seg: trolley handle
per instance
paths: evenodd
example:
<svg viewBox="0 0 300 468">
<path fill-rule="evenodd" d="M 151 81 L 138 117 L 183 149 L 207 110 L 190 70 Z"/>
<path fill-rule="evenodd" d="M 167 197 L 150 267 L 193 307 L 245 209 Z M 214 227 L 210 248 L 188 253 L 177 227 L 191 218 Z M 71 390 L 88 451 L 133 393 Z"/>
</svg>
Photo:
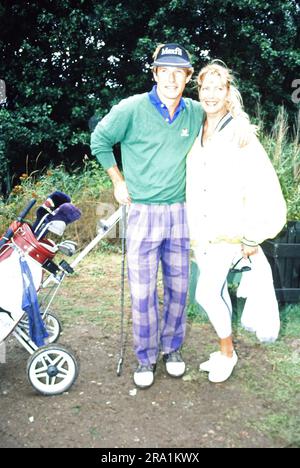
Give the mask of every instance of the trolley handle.
<svg viewBox="0 0 300 468">
<path fill-rule="evenodd" d="M 27 215 L 36 202 L 36 199 L 32 199 L 28 204 L 17 217 L 17 221 L 23 224 L 25 216 Z M 7 229 L 7 230 L 0 241 L 0 248 L 4 246 L 13 236 L 14 235 L 14 231 L 11 227 Z"/>
</svg>

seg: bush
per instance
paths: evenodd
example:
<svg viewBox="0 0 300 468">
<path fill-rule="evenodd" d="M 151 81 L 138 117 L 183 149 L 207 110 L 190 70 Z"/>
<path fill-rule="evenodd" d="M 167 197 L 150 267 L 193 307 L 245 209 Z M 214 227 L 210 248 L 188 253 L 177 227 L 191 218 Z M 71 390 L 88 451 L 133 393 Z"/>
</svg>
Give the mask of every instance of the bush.
<svg viewBox="0 0 300 468">
<path fill-rule="evenodd" d="M 282 107 L 279 112 L 275 121 L 271 134 L 262 134 L 261 140 L 274 166 L 279 178 L 285 199 L 287 203 L 288 213 L 288 220 L 300 220 L 300 148 L 299 144 L 300 126 L 300 112 L 299 112 L 293 133 L 293 141 L 289 136 L 288 117 L 283 107 Z"/>
<path fill-rule="evenodd" d="M 16 185 L 6 201 L 0 197 L 0 231 L 4 232 L 12 221 L 30 200 L 32 198 L 37 199 L 37 207 L 43 203 L 51 192 L 58 190 L 65 192 L 71 197 L 72 203 L 76 205 L 82 212 L 82 216 L 81 220 L 68 228 L 68 236 L 80 243 L 88 241 L 95 236 L 96 222 L 96 205 L 99 200 L 104 201 L 112 201 L 111 184 L 106 172 L 99 165 L 96 161 L 85 159 L 83 168 L 70 172 L 62 165 L 55 168 L 50 168 L 42 174 L 36 172 L 29 174 L 23 174 L 20 178 L 20 183 Z M 35 219 L 35 211 L 34 207 L 28 217 L 29 222 Z"/>
</svg>

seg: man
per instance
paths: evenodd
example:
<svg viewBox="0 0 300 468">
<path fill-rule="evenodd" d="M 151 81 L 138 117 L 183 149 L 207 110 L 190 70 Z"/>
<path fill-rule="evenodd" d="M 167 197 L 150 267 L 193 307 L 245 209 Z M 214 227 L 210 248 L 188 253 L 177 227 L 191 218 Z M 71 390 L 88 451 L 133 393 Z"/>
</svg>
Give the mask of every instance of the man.
<svg viewBox="0 0 300 468">
<path fill-rule="evenodd" d="M 188 286 L 189 246 L 185 207 L 186 156 L 200 129 L 203 113 L 199 103 L 190 99 L 183 99 L 182 94 L 194 71 L 188 53 L 181 45 L 170 43 L 158 46 L 153 56 L 152 71 L 156 84 L 150 92 L 133 96 L 120 102 L 99 123 L 92 135 L 91 142 L 92 152 L 107 171 L 113 183 L 115 196 L 119 204 L 130 204 L 127 233 L 127 253 L 128 275 L 131 293 L 133 326 L 134 348 L 138 363 L 134 376 L 135 385 L 143 389 L 153 384 L 156 364 L 160 352 L 162 353 L 167 373 L 174 377 L 181 377 L 185 371 L 185 364 L 180 353 L 185 334 L 186 322 L 185 309 Z M 164 288 L 164 303 L 161 321 L 159 317 L 157 287 L 157 272 L 161 260 Z M 125 180 L 118 168 L 111 148 L 117 141 L 121 143 L 122 162 Z"/>
</svg>

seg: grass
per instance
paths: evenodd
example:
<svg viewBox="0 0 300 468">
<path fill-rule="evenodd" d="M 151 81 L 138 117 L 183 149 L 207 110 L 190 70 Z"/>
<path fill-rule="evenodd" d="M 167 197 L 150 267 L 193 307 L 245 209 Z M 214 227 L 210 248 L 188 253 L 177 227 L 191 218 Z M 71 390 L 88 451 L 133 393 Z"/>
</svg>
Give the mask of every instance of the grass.
<svg viewBox="0 0 300 468">
<path fill-rule="evenodd" d="M 263 406 L 263 412 L 258 410 L 258 416 L 245 421 L 245 425 L 271 437 L 275 443 L 292 447 L 300 445 L 300 418 L 299 414 L 300 400 L 300 305 L 289 305 L 281 310 L 281 333 L 276 343 L 267 345 L 259 343 L 254 335 L 243 330 L 240 325 L 240 317 L 243 301 L 238 299 L 233 319 L 234 333 L 241 356 L 239 369 L 231 384 L 238 384 L 251 401 L 258 400 Z M 62 289 L 55 300 L 53 307 L 58 313 L 65 327 L 79 326 L 85 321 L 99 325 L 109 333 L 118 333 L 120 325 L 120 280 L 121 258 L 120 252 L 110 252 L 105 249 L 95 249 L 78 267 L 76 276 L 67 278 L 63 284 Z M 189 326 L 197 328 L 203 340 L 202 351 L 208 353 L 214 351 L 216 342 L 215 336 L 205 315 L 194 305 L 188 305 Z M 197 355 L 200 345 L 189 343 L 188 335 L 185 346 L 185 354 L 191 357 Z M 199 385 L 201 381 L 199 373 L 192 369 L 187 374 L 186 381 Z M 125 308 L 127 320 L 130 318 L 130 300 L 128 288 L 126 284 Z M 248 356 L 242 354 L 248 349 Z"/>
<path fill-rule="evenodd" d="M 245 364 L 240 371 L 245 390 L 253 394 L 259 399 L 264 401 L 265 411 L 264 415 L 258 419 L 248 421 L 248 425 L 272 437 L 275 442 L 283 441 L 288 446 L 300 446 L 300 415 L 299 411 L 300 397 L 300 309 L 300 305 L 289 305 L 281 309 L 281 330 L 279 338 L 275 343 L 266 345 L 258 344 L 254 336 L 241 329 L 236 318 L 235 329 L 235 334 L 239 336 L 256 350 L 254 359 Z"/>
<path fill-rule="evenodd" d="M 70 327 L 76 324 L 80 324 L 83 320 L 92 323 L 101 325 L 103 329 L 110 331 L 117 330 L 119 326 L 120 296 L 120 282 L 121 258 L 119 246 L 114 243 L 109 249 L 106 242 L 100 247 L 94 249 L 77 267 L 74 275 L 67 277 L 63 282 L 60 290 L 53 302 L 51 309 L 59 315 L 64 327 Z M 130 305 L 129 292 L 126 289 L 126 309 L 129 313 Z"/>
<path fill-rule="evenodd" d="M 281 327 L 280 336 L 275 343 L 266 345 L 258 343 L 254 335 L 242 329 L 240 323 L 243 301 L 239 299 L 235 306 L 233 318 L 234 335 L 238 341 L 253 348 L 253 359 L 243 362 L 243 366 L 239 370 L 241 381 L 246 392 L 264 401 L 265 411 L 261 418 L 247 420 L 248 426 L 272 437 L 275 442 L 282 443 L 289 447 L 300 447 L 300 314 L 300 305 L 288 305 L 280 309 Z M 191 304 L 188 308 L 189 319 L 195 324 L 204 327 L 208 325 L 208 320 L 202 310 L 195 304 Z M 215 344 L 207 342 L 204 350 L 206 355 L 215 350 Z M 197 376 L 192 375 L 191 380 L 197 379 Z"/>
<path fill-rule="evenodd" d="M 283 412 L 275 414 L 273 413 L 266 417 L 258 424 L 253 423 L 253 427 L 255 427 L 264 433 L 270 434 L 273 439 L 282 439 L 286 443 L 285 448 L 300 448 L 300 420 L 299 416 L 291 415 Z"/>
</svg>

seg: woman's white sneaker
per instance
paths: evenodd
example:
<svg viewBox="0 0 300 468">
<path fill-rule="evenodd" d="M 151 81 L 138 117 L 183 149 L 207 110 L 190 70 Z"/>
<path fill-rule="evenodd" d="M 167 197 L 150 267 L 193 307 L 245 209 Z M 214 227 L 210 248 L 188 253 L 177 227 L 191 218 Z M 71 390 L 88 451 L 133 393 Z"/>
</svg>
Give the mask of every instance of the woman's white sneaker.
<svg viewBox="0 0 300 468">
<path fill-rule="evenodd" d="M 217 354 L 214 358 L 210 360 L 210 368 L 208 377 L 209 381 L 215 383 L 219 383 L 227 380 L 231 375 L 234 368 L 238 361 L 237 353 L 233 350 L 233 357 L 228 357 L 220 353 L 215 353 Z"/>
<path fill-rule="evenodd" d="M 220 354 L 220 352 L 215 352 L 210 354 L 209 360 L 208 360 L 204 362 L 199 365 L 199 371 L 207 372 L 211 372 L 210 371 L 212 365 L 212 361 L 216 356 Z"/>
</svg>

